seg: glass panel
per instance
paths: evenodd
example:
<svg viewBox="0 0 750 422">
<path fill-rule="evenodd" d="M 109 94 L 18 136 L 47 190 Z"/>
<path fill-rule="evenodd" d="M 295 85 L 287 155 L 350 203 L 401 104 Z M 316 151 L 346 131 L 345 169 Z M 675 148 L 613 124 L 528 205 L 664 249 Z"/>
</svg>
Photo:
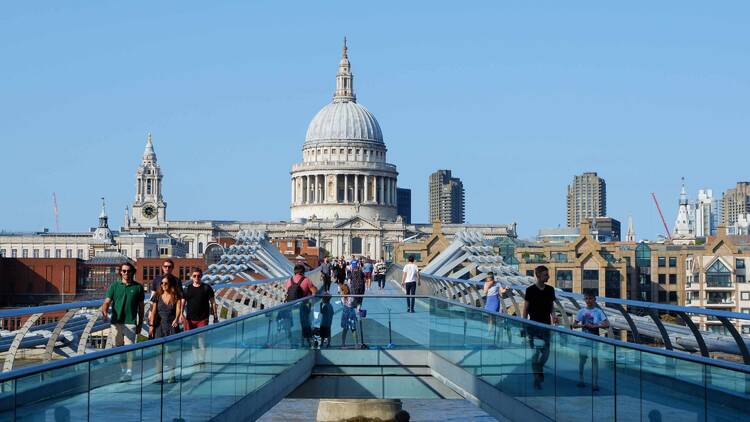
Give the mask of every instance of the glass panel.
<svg viewBox="0 0 750 422">
<path fill-rule="evenodd" d="M 616 357 L 616 414 L 618 419 L 623 420 L 641 420 L 641 352 L 639 351 L 622 347 L 616 347 L 615 353 Z M 643 420 L 648 420 L 644 416 Z"/>
<path fill-rule="evenodd" d="M 16 379 L 16 420 L 45 420 L 88 421 L 89 362 L 81 363 Z"/>
<path fill-rule="evenodd" d="M 707 392 L 707 421 L 733 421 L 746 420 L 748 417 L 748 409 L 750 409 L 750 374 L 744 374 L 739 372 L 721 368 L 706 366 Z"/>
<path fill-rule="evenodd" d="M 641 359 L 642 417 L 659 420 L 670 421 L 704 420 L 705 416 L 705 394 L 704 365 L 646 352 L 641 352 Z M 666 384 L 670 388 L 665 388 Z"/>
<path fill-rule="evenodd" d="M 615 385 L 615 346 L 605 343 L 593 342 L 592 349 L 592 355 L 588 361 L 584 363 L 584 370 L 590 369 L 591 373 L 591 381 L 593 397 L 593 403 L 592 413 L 594 421 L 610 421 L 615 420 L 615 405 L 616 401 L 615 394 L 616 390 Z M 586 377 L 585 371 L 583 376 Z"/>
<path fill-rule="evenodd" d="M 142 366 L 141 401 L 142 406 L 141 411 L 141 416 L 142 420 L 170 420 L 173 418 L 168 418 L 162 408 L 163 404 L 162 397 L 162 375 L 161 370 L 163 346 L 160 344 L 142 349 L 142 354 L 141 358 Z M 166 401 L 164 405 L 170 404 Z M 162 419 L 162 414 L 166 415 Z"/>
<path fill-rule="evenodd" d="M 555 419 L 562 421 L 590 420 L 592 416 L 594 379 L 592 375 L 593 362 L 591 358 L 594 353 L 595 348 L 592 340 L 572 335 L 557 335 L 556 352 L 555 356 L 557 385 L 556 412 Z"/>
<path fill-rule="evenodd" d="M 14 406 L 14 380 L 8 380 L 10 381 L 0 382 L 0 420 L 4 421 L 8 421 L 13 420 Z"/>
<path fill-rule="evenodd" d="M 97 359 L 91 361 L 90 392 L 90 410 L 92 419 L 107 419 L 115 415 L 122 415 L 123 419 L 132 420 L 141 419 L 141 378 L 142 370 L 141 349 Z"/>
</svg>

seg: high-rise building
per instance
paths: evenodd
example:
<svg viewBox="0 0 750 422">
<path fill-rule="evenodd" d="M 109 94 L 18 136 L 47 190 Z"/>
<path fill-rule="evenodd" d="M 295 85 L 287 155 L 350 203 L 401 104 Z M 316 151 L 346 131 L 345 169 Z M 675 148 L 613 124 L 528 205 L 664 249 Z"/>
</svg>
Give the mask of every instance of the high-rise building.
<svg viewBox="0 0 750 422">
<path fill-rule="evenodd" d="M 605 180 L 599 177 L 596 172 L 586 172 L 581 175 L 574 176 L 573 181 L 568 187 L 567 198 L 567 227 L 578 227 L 583 220 L 593 218 L 606 216 L 606 185 Z"/>
<path fill-rule="evenodd" d="M 397 215 L 401 217 L 403 221 L 407 224 L 411 224 L 411 189 L 401 188 L 397 188 Z"/>
<path fill-rule="evenodd" d="M 463 224 L 465 221 L 465 206 L 464 189 L 462 181 L 458 178 L 452 177 L 451 170 L 439 170 L 430 175 L 429 180 L 429 215 L 431 222 L 438 221 L 449 224 Z"/>
<path fill-rule="evenodd" d="M 695 209 L 695 233 L 696 237 L 706 237 L 716 235 L 717 221 L 718 217 L 717 208 L 717 201 L 715 200 L 711 189 L 702 189 L 698 191 L 698 198 Z"/>
<path fill-rule="evenodd" d="M 721 224 L 728 226 L 734 225 L 740 217 L 750 213 L 750 182 L 738 182 L 736 187 L 727 190 L 722 197 Z"/>
</svg>

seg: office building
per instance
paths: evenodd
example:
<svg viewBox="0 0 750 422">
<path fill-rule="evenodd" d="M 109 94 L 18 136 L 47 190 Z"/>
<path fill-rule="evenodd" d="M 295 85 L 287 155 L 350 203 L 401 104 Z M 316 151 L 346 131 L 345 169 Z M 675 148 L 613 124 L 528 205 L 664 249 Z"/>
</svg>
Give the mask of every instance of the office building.
<svg viewBox="0 0 750 422">
<path fill-rule="evenodd" d="M 397 188 L 397 215 L 402 218 L 403 222 L 407 224 L 411 224 L 411 189 L 401 188 Z"/>
</svg>

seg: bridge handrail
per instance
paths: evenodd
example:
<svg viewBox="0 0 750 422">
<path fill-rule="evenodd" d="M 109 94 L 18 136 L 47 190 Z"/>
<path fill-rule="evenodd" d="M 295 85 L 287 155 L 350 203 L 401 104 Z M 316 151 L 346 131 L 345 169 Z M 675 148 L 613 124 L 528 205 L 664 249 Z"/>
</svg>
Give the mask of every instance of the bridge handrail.
<svg viewBox="0 0 750 422">
<path fill-rule="evenodd" d="M 300 299 L 222 321 L 218 323 L 179 333 L 171 336 L 153 339 L 129 345 L 107 349 L 37 365 L 12 370 L 0 374 L 0 383 L 15 379 L 106 357 L 155 346 L 218 329 L 245 319 L 256 317 L 282 309 L 292 307 L 303 301 L 318 299 L 319 295 Z M 481 312 L 527 325 L 610 345 L 664 356 L 744 373 L 750 375 L 750 365 L 677 352 L 646 345 L 627 342 L 611 338 L 598 336 L 580 331 L 571 330 L 563 326 L 549 325 L 518 317 L 512 315 L 489 311 L 444 298 L 426 295 L 414 295 L 415 299 L 426 299 L 440 301 L 452 305 L 456 305 L 474 312 Z M 372 300 L 394 298 L 403 299 L 406 295 L 348 295 L 352 297 L 362 297 Z M 341 296 L 331 294 L 332 298 Z"/>
</svg>

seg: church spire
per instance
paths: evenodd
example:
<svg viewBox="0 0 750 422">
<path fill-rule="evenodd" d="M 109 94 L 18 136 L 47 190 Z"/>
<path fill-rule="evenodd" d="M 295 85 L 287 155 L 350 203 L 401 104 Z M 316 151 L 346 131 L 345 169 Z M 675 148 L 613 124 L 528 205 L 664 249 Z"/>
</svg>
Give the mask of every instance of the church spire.
<svg viewBox="0 0 750 422">
<path fill-rule="evenodd" d="M 147 142 L 144 150 L 143 159 L 145 161 L 149 161 L 156 162 L 156 155 L 153 146 L 151 133 L 149 131 L 147 138 Z"/>
<path fill-rule="evenodd" d="M 342 56 L 336 77 L 336 90 L 334 96 L 334 102 L 356 102 L 356 97 L 353 88 L 353 76 L 351 72 L 351 66 L 348 57 L 348 49 L 346 37 L 344 37 L 344 42 L 342 50 Z"/>
</svg>

